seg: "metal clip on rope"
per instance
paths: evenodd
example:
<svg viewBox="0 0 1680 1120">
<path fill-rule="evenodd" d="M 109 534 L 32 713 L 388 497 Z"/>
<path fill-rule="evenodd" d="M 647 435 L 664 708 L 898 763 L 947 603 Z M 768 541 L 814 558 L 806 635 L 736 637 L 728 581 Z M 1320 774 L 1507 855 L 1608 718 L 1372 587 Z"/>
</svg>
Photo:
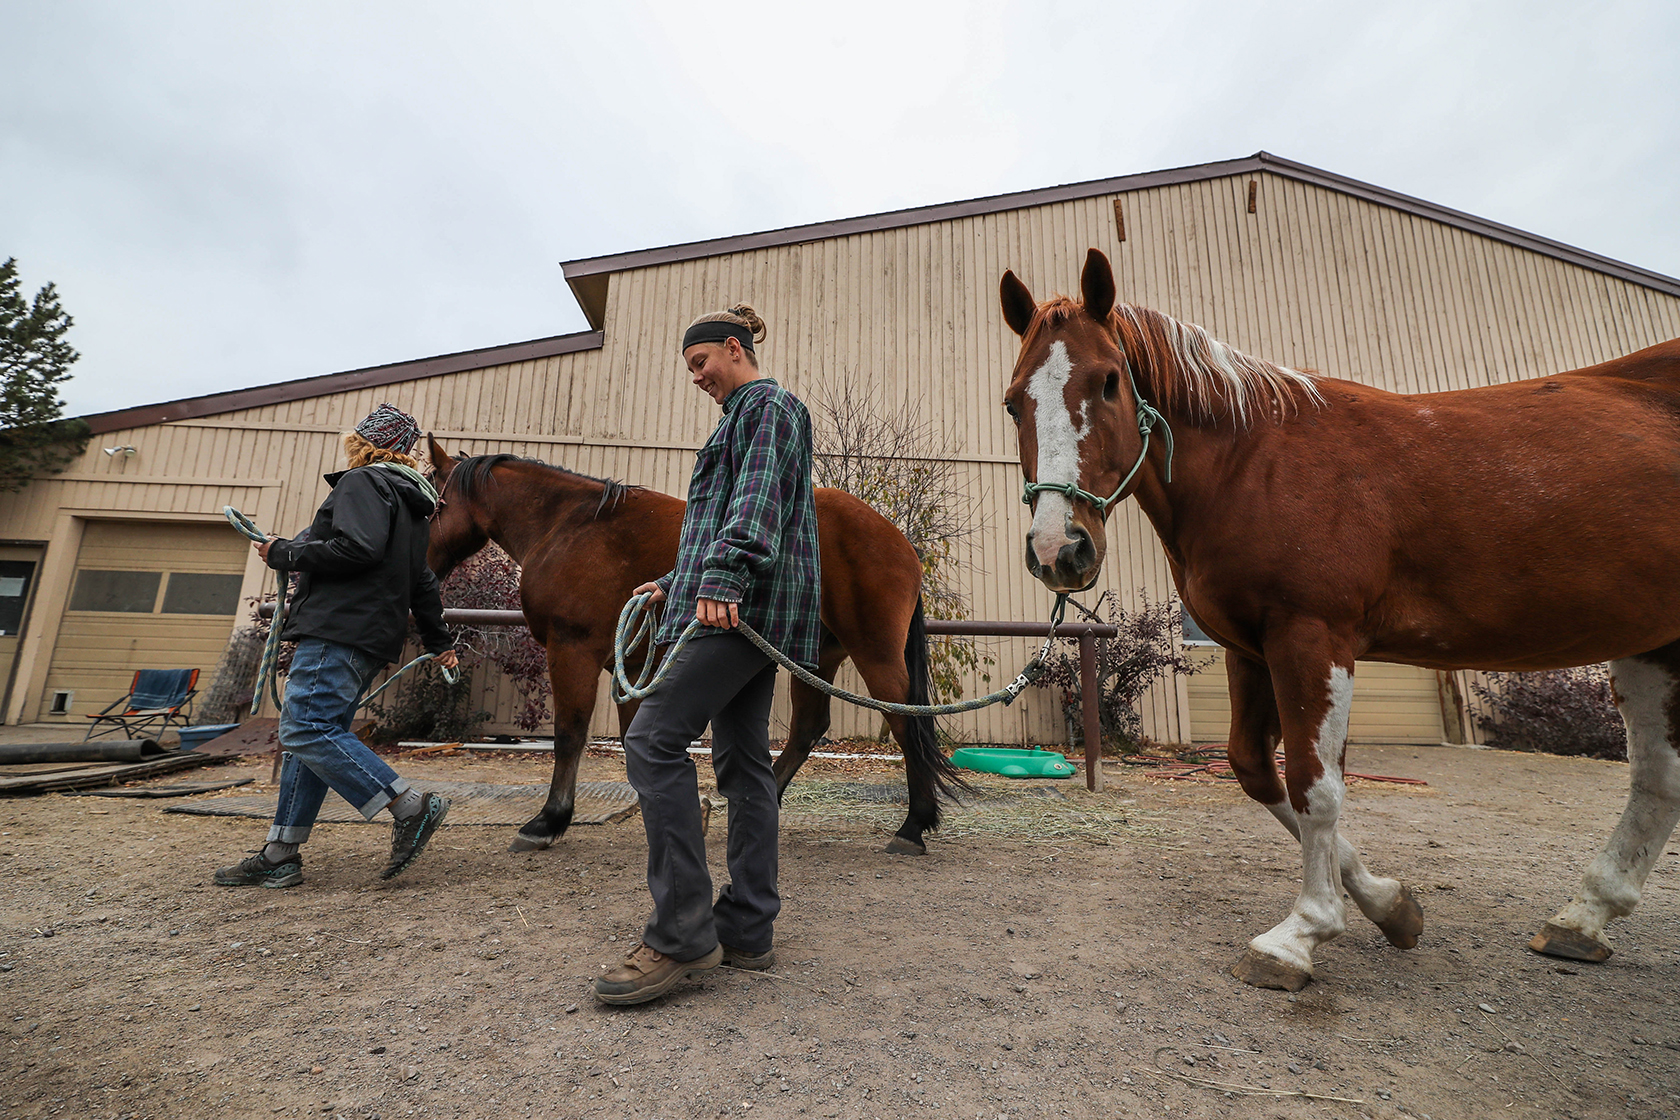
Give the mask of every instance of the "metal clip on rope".
<svg viewBox="0 0 1680 1120">
<path fill-rule="evenodd" d="M 278 686 L 276 668 L 281 638 L 288 611 L 287 590 L 290 575 L 281 572 L 278 581 L 276 607 L 259 666 L 250 714 L 255 715 L 260 709 L 263 691 L 266 685 L 277 713 L 284 707 Z M 269 539 L 250 518 L 232 506 L 223 506 L 223 512 L 230 525 L 254 542 L 261 543 Z M 438 655 L 424 653 L 404 665 L 357 705 L 357 709 L 367 706 L 402 675 L 423 662 L 432 660 Z M 459 671 L 446 667 L 440 667 L 445 682 L 453 685 L 460 680 Z"/>
<path fill-rule="evenodd" d="M 940 705 L 915 705 L 883 701 L 844 690 L 810 672 L 774 647 L 743 620 L 735 628 L 769 658 L 804 683 L 832 697 L 879 712 L 913 717 L 955 715 L 984 708 L 997 703 L 1011 704 L 1024 689 L 1042 676 L 1065 611 L 1067 595 L 1058 594 L 1050 622 L 1050 632 L 1038 654 L 1029 662 L 1020 675 L 1003 688 L 980 698 Z M 662 659 L 656 660 L 651 592 L 632 597 L 621 611 L 616 631 L 611 694 L 615 704 L 644 699 L 661 685 L 678 653 L 701 627 L 697 619 L 690 622 Z M 641 670 L 634 682 L 630 678 L 624 662 L 644 641 L 648 643 Z"/>
</svg>

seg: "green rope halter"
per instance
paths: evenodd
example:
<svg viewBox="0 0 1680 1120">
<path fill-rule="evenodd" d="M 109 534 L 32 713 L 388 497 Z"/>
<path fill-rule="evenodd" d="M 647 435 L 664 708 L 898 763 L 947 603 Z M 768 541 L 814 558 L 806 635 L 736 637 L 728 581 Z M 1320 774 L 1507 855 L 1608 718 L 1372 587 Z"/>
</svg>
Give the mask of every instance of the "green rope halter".
<svg viewBox="0 0 1680 1120">
<path fill-rule="evenodd" d="M 1035 494 L 1048 491 L 1064 494 L 1069 500 L 1084 499 L 1095 507 L 1100 518 L 1106 518 L 1108 507 L 1119 500 L 1141 468 L 1149 452 L 1151 434 L 1157 427 L 1161 429 L 1166 448 L 1166 482 L 1172 481 L 1172 463 L 1174 450 L 1172 431 L 1164 416 L 1142 396 L 1138 389 L 1132 367 L 1122 349 L 1122 355 L 1135 400 L 1138 429 L 1143 441 L 1137 460 L 1108 498 L 1102 498 L 1083 489 L 1076 482 L 1054 483 L 1024 481 L 1022 499 L 1023 503 L 1031 506 Z"/>
</svg>

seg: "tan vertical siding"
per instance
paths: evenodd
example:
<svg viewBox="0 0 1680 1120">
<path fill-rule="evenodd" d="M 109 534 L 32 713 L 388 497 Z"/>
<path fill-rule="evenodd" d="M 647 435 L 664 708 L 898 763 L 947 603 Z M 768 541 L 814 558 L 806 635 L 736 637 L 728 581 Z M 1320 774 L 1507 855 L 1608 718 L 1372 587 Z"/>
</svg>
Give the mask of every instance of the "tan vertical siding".
<svg viewBox="0 0 1680 1120">
<path fill-rule="evenodd" d="M 289 533 L 306 524 L 326 489 L 319 476 L 339 465 L 337 435 L 382 399 L 413 412 L 455 452 L 509 451 L 681 494 L 697 447 L 716 421 L 716 407 L 689 385 L 675 346 L 691 317 L 745 299 L 769 325 L 763 368 L 812 401 L 846 383 L 870 387 L 888 402 L 911 400 L 942 428 L 959 484 L 973 500 L 978 529 L 961 552 L 974 617 L 1041 619 L 1050 601 L 1019 560 L 1025 527 L 1013 430 L 997 404 L 1017 349 L 995 306 L 998 277 L 1012 267 L 1039 296 L 1076 290 L 1086 248 L 1100 247 L 1113 258 L 1122 298 L 1202 325 L 1231 345 L 1272 360 L 1405 392 L 1432 392 L 1530 377 L 1595 363 L 1680 334 L 1680 299 L 1658 290 L 1295 179 L 1262 172 L 1126 192 L 1127 241 L 1116 241 L 1113 195 L 638 269 L 609 277 L 603 348 L 102 435 L 68 474 L 0 497 L 0 538 L 47 541 L 70 510 L 78 517 L 154 512 L 189 518 L 216 517 L 223 503 L 263 512 L 268 528 Z M 1117 509 L 1105 577 L 1092 594 L 1113 587 L 1128 607 L 1172 594 L 1170 575 L 1148 522 L 1130 504 Z M 1055 701 L 1031 690 L 1019 704 L 950 721 L 955 734 L 982 740 L 1061 739 Z M 1190 739 L 1188 689 L 1162 686 L 1143 703 L 1145 732 L 1164 740 Z M 1013 674 L 1031 652 L 1031 643 L 996 641 L 992 684 Z M 873 733 L 874 718 L 837 707 L 833 735 Z M 514 693 L 504 682 L 486 681 L 501 724 L 511 718 Z M 125 462 L 97 449 L 131 443 L 141 452 Z M 1248 179 L 1258 179 L 1256 214 L 1246 213 Z M 615 721 L 603 703 L 594 729 L 613 732 Z M 1194 685 L 1198 694 L 1223 678 L 1217 671 Z M 248 588 L 263 584 L 262 569 L 249 568 Z"/>
</svg>

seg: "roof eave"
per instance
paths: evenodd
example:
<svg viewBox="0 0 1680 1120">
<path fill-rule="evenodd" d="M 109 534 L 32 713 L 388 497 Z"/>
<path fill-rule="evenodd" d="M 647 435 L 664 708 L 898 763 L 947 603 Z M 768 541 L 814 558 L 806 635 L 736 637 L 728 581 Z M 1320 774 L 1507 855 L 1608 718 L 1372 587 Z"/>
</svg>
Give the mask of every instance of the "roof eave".
<svg viewBox="0 0 1680 1120">
<path fill-rule="evenodd" d="M 1237 175 L 1267 172 L 1348 195 L 1442 223 L 1680 297 L 1679 279 L 1420 199 L 1261 151 L 1248 157 L 901 210 L 562 262 L 563 271 L 592 326 L 600 329 L 605 310 L 605 277 L 615 273 L 725 255 L 984 215 L 1075 200 Z"/>
<path fill-rule="evenodd" d="M 604 340 L 600 330 L 592 330 L 293 380 L 82 416 L 94 434 L 209 416 L 284 403 L 335 393 L 347 392 L 600 348 Z"/>
</svg>

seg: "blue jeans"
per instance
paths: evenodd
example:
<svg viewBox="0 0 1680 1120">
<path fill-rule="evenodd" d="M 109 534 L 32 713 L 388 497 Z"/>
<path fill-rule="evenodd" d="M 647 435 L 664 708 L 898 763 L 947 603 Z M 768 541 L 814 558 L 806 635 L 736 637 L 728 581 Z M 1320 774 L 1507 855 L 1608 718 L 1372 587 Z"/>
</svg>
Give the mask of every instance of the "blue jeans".
<svg viewBox="0 0 1680 1120">
<path fill-rule="evenodd" d="M 383 664 L 358 649 L 322 639 L 304 638 L 298 644 L 287 683 L 279 729 L 280 744 L 284 751 L 278 806 L 268 839 L 290 844 L 306 842 L 328 789 L 336 791 L 369 821 L 395 797 L 409 788 L 409 784 L 350 731 L 360 698 Z"/>
</svg>

